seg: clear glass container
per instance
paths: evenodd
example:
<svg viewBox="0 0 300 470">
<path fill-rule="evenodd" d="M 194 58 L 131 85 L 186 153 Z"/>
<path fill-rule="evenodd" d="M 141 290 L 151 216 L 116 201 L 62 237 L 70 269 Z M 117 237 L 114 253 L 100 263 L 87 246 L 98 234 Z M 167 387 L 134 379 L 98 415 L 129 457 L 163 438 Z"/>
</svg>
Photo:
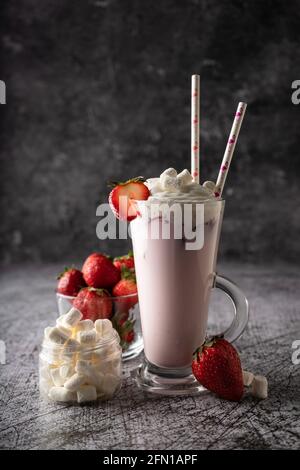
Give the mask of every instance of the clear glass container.
<svg viewBox="0 0 300 470">
<path fill-rule="evenodd" d="M 122 349 L 122 357 L 124 361 L 132 359 L 138 356 L 143 349 L 143 342 L 140 318 L 140 312 L 137 294 L 130 294 L 130 295 L 115 297 L 105 297 L 104 302 L 110 301 L 112 306 L 112 315 L 110 319 L 112 322 L 120 337 L 120 342 Z M 56 293 L 59 316 L 67 313 L 73 305 L 73 302 L 76 297 L 68 296 Z"/>
<path fill-rule="evenodd" d="M 45 398 L 57 402 L 67 402 L 78 403 L 93 402 L 97 400 L 104 400 L 112 398 L 119 390 L 121 386 L 122 366 L 122 350 L 119 343 L 119 337 L 116 331 L 112 327 L 108 333 L 91 347 L 86 347 L 79 343 L 72 337 L 68 339 L 64 345 L 55 344 L 48 339 L 45 331 L 45 337 L 41 347 L 39 358 L 39 381 L 40 393 Z"/>
</svg>

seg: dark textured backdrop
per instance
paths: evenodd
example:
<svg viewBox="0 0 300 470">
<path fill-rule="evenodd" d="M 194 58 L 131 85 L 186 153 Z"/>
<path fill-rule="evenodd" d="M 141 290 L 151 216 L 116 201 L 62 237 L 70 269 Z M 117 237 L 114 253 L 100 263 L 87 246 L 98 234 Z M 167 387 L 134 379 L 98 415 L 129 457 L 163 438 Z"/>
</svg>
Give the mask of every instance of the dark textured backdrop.
<svg viewBox="0 0 300 470">
<path fill-rule="evenodd" d="M 300 78 L 300 1 L 271 1 L 167 0 L 42 0 L 12 0 L 1 3 L 1 78 L 7 84 L 7 105 L 0 105 L 1 144 L 1 259 L 7 263 L 22 260 L 76 260 L 96 249 L 116 252 L 125 248 L 121 242 L 99 243 L 95 234 L 97 204 L 107 198 L 106 180 L 139 175 L 154 176 L 170 165 L 181 169 L 189 165 L 190 74 L 200 72 L 202 93 L 202 180 L 216 177 L 237 102 L 244 99 L 249 105 L 225 191 L 227 202 L 221 248 L 222 256 L 254 261 L 282 259 L 299 262 L 300 213 L 299 208 L 299 134 L 300 108 L 291 103 L 291 82 Z"/>
</svg>

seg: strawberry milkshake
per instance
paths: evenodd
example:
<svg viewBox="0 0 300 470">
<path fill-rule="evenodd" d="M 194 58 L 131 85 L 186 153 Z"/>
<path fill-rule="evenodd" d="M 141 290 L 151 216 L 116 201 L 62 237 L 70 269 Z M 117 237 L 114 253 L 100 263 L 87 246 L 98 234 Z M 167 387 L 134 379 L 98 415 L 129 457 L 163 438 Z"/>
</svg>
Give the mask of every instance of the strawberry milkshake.
<svg viewBox="0 0 300 470">
<path fill-rule="evenodd" d="M 172 167 L 162 173 L 159 178 L 153 178 L 146 181 L 150 194 L 147 200 L 137 201 L 138 215 L 130 224 L 134 253 L 145 354 L 148 363 L 159 368 L 181 371 L 183 376 L 189 374 L 194 350 L 205 340 L 211 288 L 214 286 L 216 258 L 223 213 L 224 202 L 214 196 L 215 184 L 207 181 L 203 186 L 195 182 L 187 169 L 178 174 Z M 176 236 L 174 218 L 166 219 L 169 226 L 169 237 L 163 237 L 163 226 L 166 221 L 163 211 L 151 211 L 154 206 L 170 208 L 177 204 L 185 212 L 187 205 L 191 210 L 190 215 L 192 228 L 202 231 L 203 241 L 202 246 L 188 247 L 184 229 L 188 221 L 185 217 L 181 219 L 182 237 Z M 202 217 L 200 221 L 196 217 L 196 207 L 202 209 Z"/>
</svg>

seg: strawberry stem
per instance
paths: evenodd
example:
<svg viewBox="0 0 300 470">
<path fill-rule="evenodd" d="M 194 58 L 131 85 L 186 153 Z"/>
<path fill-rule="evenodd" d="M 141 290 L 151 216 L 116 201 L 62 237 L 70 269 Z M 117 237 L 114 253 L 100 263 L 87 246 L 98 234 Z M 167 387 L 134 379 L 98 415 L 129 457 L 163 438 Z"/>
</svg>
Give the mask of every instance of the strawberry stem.
<svg viewBox="0 0 300 470">
<path fill-rule="evenodd" d="M 116 181 L 108 181 L 107 183 L 108 187 L 113 187 L 126 185 L 130 183 L 134 183 L 145 182 L 146 180 L 143 176 L 139 176 L 128 180 L 124 182 Z"/>
</svg>

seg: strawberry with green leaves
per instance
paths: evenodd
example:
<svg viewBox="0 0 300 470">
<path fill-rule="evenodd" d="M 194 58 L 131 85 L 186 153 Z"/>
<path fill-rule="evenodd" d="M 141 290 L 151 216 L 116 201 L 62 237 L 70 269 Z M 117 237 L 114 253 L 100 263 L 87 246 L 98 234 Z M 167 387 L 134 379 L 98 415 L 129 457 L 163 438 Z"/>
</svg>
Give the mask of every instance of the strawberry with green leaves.
<svg viewBox="0 0 300 470">
<path fill-rule="evenodd" d="M 133 269 L 135 268 L 134 261 L 133 253 L 132 251 L 128 251 L 130 252 L 126 255 L 121 256 L 117 257 L 114 258 L 113 263 L 116 268 L 120 270 L 121 273 L 123 267 L 127 268 L 128 269 Z"/>
<path fill-rule="evenodd" d="M 113 212 L 118 219 L 130 221 L 137 217 L 137 210 L 135 200 L 147 200 L 150 195 L 150 192 L 148 188 L 144 183 L 144 177 L 137 177 L 123 182 L 119 182 L 111 183 L 114 187 L 109 195 L 109 203 Z"/>
<path fill-rule="evenodd" d="M 82 288 L 86 286 L 83 276 L 82 272 L 80 270 L 73 268 L 65 268 L 63 272 L 57 277 L 58 281 L 57 290 L 58 293 L 68 296 L 76 296 L 80 290 Z"/>
<path fill-rule="evenodd" d="M 96 288 L 112 288 L 116 284 L 117 284 L 121 277 L 120 272 L 114 265 L 111 259 L 107 256 L 101 253 L 93 253 L 86 259 L 83 265 L 82 270 L 83 275 L 84 279 L 88 286 Z"/>
<path fill-rule="evenodd" d="M 118 312 L 126 312 L 135 305 L 138 301 L 137 287 L 135 274 L 133 269 L 129 269 L 123 266 L 121 273 L 121 278 L 119 282 L 113 287 L 112 292 L 113 296 L 116 297 L 115 302 Z"/>
<path fill-rule="evenodd" d="M 104 289 L 100 289 L 91 287 L 87 287 L 81 290 L 73 302 L 73 307 L 77 308 L 82 314 L 84 319 L 89 319 L 95 321 L 98 319 L 108 319 L 111 317 L 113 309 L 113 304 L 109 292 Z"/>
<path fill-rule="evenodd" d="M 220 397 L 233 401 L 240 401 L 243 395 L 244 388 L 241 364 L 237 351 L 232 345 L 222 337 L 215 337 L 207 340 L 202 346 L 195 351 L 194 355 L 194 359 L 192 363 L 192 370 L 195 377 L 205 388 L 213 392 Z"/>
</svg>

